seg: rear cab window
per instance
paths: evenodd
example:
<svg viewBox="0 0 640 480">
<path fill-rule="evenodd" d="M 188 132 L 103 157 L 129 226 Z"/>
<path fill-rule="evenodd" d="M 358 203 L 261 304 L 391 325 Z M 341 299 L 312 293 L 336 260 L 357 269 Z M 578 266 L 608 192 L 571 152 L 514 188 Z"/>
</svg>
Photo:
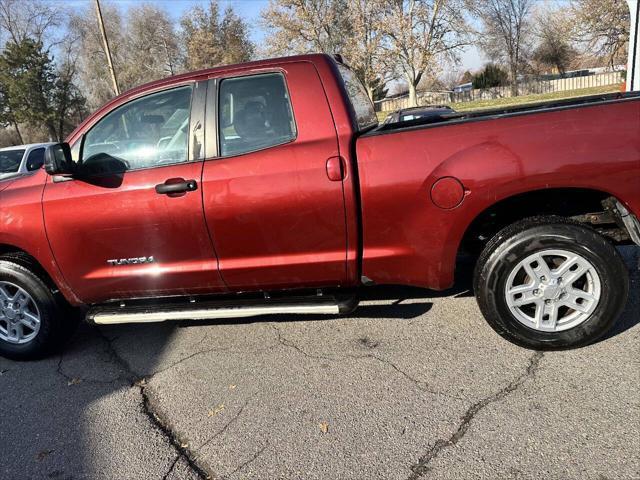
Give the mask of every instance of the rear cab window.
<svg viewBox="0 0 640 480">
<path fill-rule="evenodd" d="M 296 138 L 297 132 L 288 91 L 282 73 L 269 73 L 242 77 L 223 79 L 220 84 L 219 91 L 218 128 L 220 155 L 225 156 L 237 155 L 288 143 Z"/>
<path fill-rule="evenodd" d="M 377 116 L 372 102 L 367 93 L 365 88 L 352 70 L 340 63 L 337 63 L 337 67 L 342 79 L 355 116 L 355 119 L 359 132 L 378 125 Z"/>
</svg>

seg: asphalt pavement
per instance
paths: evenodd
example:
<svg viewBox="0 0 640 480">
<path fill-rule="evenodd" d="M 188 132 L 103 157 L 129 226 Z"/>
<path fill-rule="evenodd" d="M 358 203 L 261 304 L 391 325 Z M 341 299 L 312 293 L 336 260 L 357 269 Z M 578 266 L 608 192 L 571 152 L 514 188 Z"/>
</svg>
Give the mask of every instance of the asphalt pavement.
<svg viewBox="0 0 640 480">
<path fill-rule="evenodd" d="M 640 479 L 640 249 L 628 247 L 623 252 L 632 274 L 631 297 L 617 328 L 604 340 L 585 348 L 544 354 L 516 347 L 495 334 L 484 321 L 465 280 L 443 293 L 407 288 L 373 287 L 358 311 L 347 317 L 276 316 L 213 323 L 170 323 L 105 327 L 81 326 L 63 354 L 39 362 L 17 363 L 0 358 L 0 478 L 5 479 L 349 479 Z"/>
</svg>

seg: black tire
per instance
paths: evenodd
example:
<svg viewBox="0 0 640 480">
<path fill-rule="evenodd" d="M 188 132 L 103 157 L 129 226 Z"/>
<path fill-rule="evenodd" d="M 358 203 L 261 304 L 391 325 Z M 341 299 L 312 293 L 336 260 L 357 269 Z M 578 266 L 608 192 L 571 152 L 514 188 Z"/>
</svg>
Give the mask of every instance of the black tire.
<svg viewBox="0 0 640 480">
<path fill-rule="evenodd" d="M 628 272 L 622 259 L 612 244 L 595 231 L 565 218 L 552 216 L 529 218 L 505 228 L 492 238 L 483 251 L 476 266 L 474 277 L 474 290 L 480 309 L 490 326 L 499 334 L 511 342 L 523 347 L 540 350 L 563 349 L 588 345 L 603 337 L 613 326 L 626 304 L 629 286 Z M 600 300 L 590 316 L 581 323 L 564 331 L 545 332 L 530 328 L 518 320 L 508 307 L 505 295 L 505 286 L 509 275 L 519 263 L 533 253 L 548 249 L 560 249 L 578 254 L 592 264 L 600 278 L 601 286 Z"/>
<path fill-rule="evenodd" d="M 42 358 L 50 354 L 60 347 L 72 332 L 77 322 L 75 315 L 71 314 L 70 309 L 50 288 L 37 268 L 28 268 L 28 263 L 21 258 L 8 255 L 0 258 L 0 281 L 8 282 L 21 288 L 30 295 L 37 307 L 40 315 L 40 329 L 33 339 L 23 344 L 12 343 L 0 337 L 0 356 L 16 360 L 32 360 Z M 6 328 L 6 323 L 1 323 L 2 328 Z"/>
</svg>

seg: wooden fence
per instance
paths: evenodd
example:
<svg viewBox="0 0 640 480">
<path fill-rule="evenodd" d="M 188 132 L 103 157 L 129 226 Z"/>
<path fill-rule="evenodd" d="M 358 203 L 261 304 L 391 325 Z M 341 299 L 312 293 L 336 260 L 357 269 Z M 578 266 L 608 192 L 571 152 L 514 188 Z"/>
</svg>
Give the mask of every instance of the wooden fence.
<svg viewBox="0 0 640 480">
<path fill-rule="evenodd" d="M 620 84 L 624 81 L 624 72 L 617 71 L 578 77 L 566 78 L 552 80 L 528 79 L 518 83 L 518 95 L 524 95 L 549 93 Z M 439 92 L 423 91 L 417 93 L 418 105 L 437 105 L 487 99 L 506 98 L 512 97 L 511 86 L 484 89 L 475 89 L 464 92 L 453 92 L 449 91 Z M 409 108 L 409 99 L 407 94 L 399 97 L 389 98 L 375 102 L 376 111 L 393 111 L 404 108 Z"/>
</svg>

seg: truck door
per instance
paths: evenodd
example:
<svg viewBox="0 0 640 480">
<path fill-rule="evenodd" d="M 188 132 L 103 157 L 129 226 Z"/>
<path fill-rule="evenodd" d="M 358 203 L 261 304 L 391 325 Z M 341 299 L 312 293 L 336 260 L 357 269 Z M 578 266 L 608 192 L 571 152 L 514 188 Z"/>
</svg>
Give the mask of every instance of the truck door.
<svg viewBox="0 0 640 480">
<path fill-rule="evenodd" d="M 216 257 L 205 222 L 202 206 L 201 174 L 203 164 L 197 142 L 188 142 L 204 124 L 205 82 L 176 87 L 137 98 L 116 108 L 97 121 L 83 136 L 77 175 L 70 179 L 52 177 L 45 187 L 43 206 L 46 230 L 53 253 L 67 282 L 81 299 L 94 303 L 110 299 L 159 295 L 175 295 L 216 292 L 224 289 L 218 270 Z"/>
<path fill-rule="evenodd" d="M 207 136 L 217 138 L 216 155 L 205 162 L 203 172 L 203 197 L 205 213 L 218 256 L 221 274 L 226 284 L 235 289 L 256 289 L 302 287 L 343 284 L 346 279 L 346 254 L 347 244 L 342 177 L 335 127 L 319 76 L 311 63 L 297 62 L 276 71 L 262 71 L 249 75 L 219 77 L 210 82 L 207 104 Z"/>
</svg>

